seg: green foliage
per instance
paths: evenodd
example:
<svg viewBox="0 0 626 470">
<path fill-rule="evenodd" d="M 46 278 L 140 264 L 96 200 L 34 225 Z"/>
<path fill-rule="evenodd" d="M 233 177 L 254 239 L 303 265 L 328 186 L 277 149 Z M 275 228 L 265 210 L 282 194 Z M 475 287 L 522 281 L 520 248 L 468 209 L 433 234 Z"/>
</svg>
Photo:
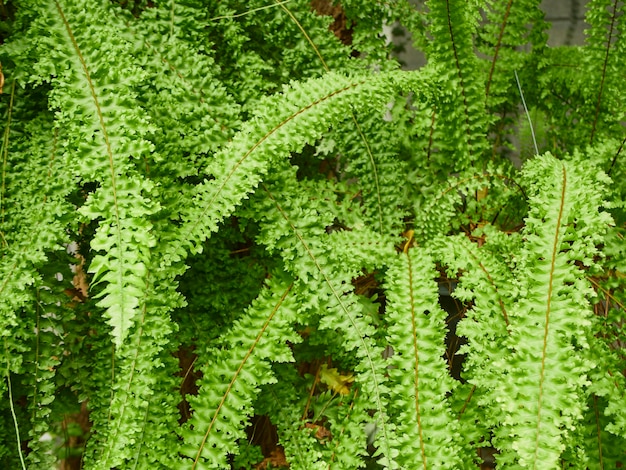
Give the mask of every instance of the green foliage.
<svg viewBox="0 0 626 470">
<path fill-rule="evenodd" d="M 390 265 L 387 275 L 387 306 L 388 340 L 394 349 L 390 362 L 390 379 L 394 384 L 390 401 L 391 408 L 397 416 L 399 444 L 401 450 L 396 459 L 402 469 L 414 466 L 428 468 L 458 468 L 461 462 L 469 458 L 460 451 L 458 443 L 459 434 L 458 422 L 454 417 L 448 400 L 441 400 L 453 389 L 453 380 L 449 374 L 444 359 L 445 313 L 438 304 L 438 291 L 433 259 L 422 249 L 414 248 Z M 446 456 L 439 450 L 443 448 L 449 450 Z M 419 452 L 415 452 L 415 447 L 419 447 Z"/>
<path fill-rule="evenodd" d="M 432 469 L 477 468 L 493 455 L 499 469 L 622 468 L 626 463 L 626 307 L 624 76 L 624 3 L 601 0 L 588 3 L 584 46 L 548 48 L 539 1 L 428 1 L 416 7 L 405 1 L 115 1 L 19 0 L 2 7 L 0 112 L 3 128 L 0 198 L 0 297 L 1 381 L 0 462 L 3 468 L 48 469 L 77 462 L 85 469 L 335 468 Z M 401 71 L 381 30 L 396 19 L 408 29 L 428 63 L 416 71 Z M 528 143 L 539 135 L 539 152 Z M 525 115 L 520 88 L 530 113 Z"/>
</svg>

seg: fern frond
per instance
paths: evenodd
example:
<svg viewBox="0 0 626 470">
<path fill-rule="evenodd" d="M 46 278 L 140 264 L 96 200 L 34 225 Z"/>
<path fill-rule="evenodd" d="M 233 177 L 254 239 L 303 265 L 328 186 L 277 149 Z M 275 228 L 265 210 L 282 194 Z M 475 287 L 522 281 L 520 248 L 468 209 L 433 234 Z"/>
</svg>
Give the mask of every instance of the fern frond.
<svg viewBox="0 0 626 470">
<path fill-rule="evenodd" d="M 586 404 L 585 389 L 588 385 L 587 373 L 593 367 L 588 358 L 587 334 L 593 321 L 588 299 L 592 292 L 581 269 L 576 266 L 576 261 L 588 267 L 597 251 L 595 247 L 611 218 L 599 209 L 602 205 L 601 174 L 591 166 L 572 161 L 559 161 L 547 154 L 530 162 L 525 168 L 525 176 L 530 182 L 530 210 L 523 233 L 525 240 L 515 273 L 519 280 L 523 279 L 515 304 L 509 315 L 509 358 L 504 364 L 501 385 L 498 389 L 503 414 L 502 427 L 496 431 L 497 444 L 506 450 L 498 460 L 509 465 L 515 462 L 516 468 L 556 468 L 570 432 L 580 421 Z"/>
<path fill-rule="evenodd" d="M 142 137 L 151 131 L 149 125 L 138 106 L 133 88 L 144 76 L 139 68 L 133 65 L 125 42 L 113 28 L 95 19 L 108 16 L 108 11 L 100 6 L 86 11 L 77 5 L 56 1 L 43 6 L 40 18 L 31 25 L 31 32 L 39 31 L 43 39 L 37 44 L 40 60 L 35 66 L 43 80 L 49 80 L 49 74 L 55 75 L 50 100 L 51 107 L 58 110 L 56 125 L 64 129 L 65 149 L 65 160 L 70 169 L 86 181 L 96 181 L 100 187 L 90 195 L 81 212 L 92 220 L 103 219 L 91 244 L 94 251 L 105 250 L 106 254 L 96 256 L 88 270 L 105 283 L 99 304 L 107 312 L 114 342 L 120 346 L 133 323 L 144 288 L 145 263 L 148 258 L 147 248 L 154 244 L 147 217 L 155 211 L 154 205 L 144 197 L 149 185 L 133 172 L 133 161 L 150 152 L 150 143 Z M 95 38 L 102 38 L 103 47 L 96 49 L 88 47 Z M 110 59 L 114 56 L 119 67 L 111 70 Z"/>
<path fill-rule="evenodd" d="M 624 100 L 621 86 L 624 69 L 623 63 L 620 59 L 626 49 L 626 40 L 623 32 L 623 4 L 610 0 L 599 0 L 587 3 L 585 21 L 589 26 L 585 31 L 586 38 L 584 47 L 546 49 L 546 63 L 552 65 L 539 75 L 538 89 L 539 95 L 534 103 L 549 116 L 550 138 L 566 152 L 589 145 L 601 145 L 605 139 L 623 140 L 623 129 L 616 124 L 624 119 Z"/>
<path fill-rule="evenodd" d="M 543 13 L 539 6 L 539 2 L 535 0 L 513 1 L 491 1 L 487 2 L 486 14 L 488 21 L 479 31 L 480 45 L 482 51 L 488 54 L 489 59 L 485 65 L 488 69 L 485 84 L 485 96 L 488 107 L 500 110 L 501 105 L 516 95 L 515 87 L 514 72 L 524 70 L 526 59 L 532 56 L 521 52 L 519 48 L 529 44 L 535 48 L 541 49 L 545 44 L 547 36 L 542 32 L 547 26 L 543 19 Z M 512 103 L 518 103 L 516 98 Z"/>
<path fill-rule="evenodd" d="M 460 353 L 467 354 L 464 367 L 468 373 L 463 375 L 470 383 L 481 386 L 486 390 L 492 390 L 499 380 L 499 373 L 493 376 L 493 367 L 497 370 L 499 361 L 507 354 L 503 349 L 508 335 L 509 315 L 516 292 L 516 282 L 512 275 L 515 264 L 513 253 L 517 252 L 521 243 L 515 234 L 508 236 L 486 227 L 484 244 L 473 243 L 465 234 L 440 239 L 438 252 L 438 258 L 452 279 L 459 279 L 452 295 L 466 304 L 473 304 L 465 312 L 457 327 L 457 334 L 467 339 L 468 345 L 462 347 Z"/>
<path fill-rule="evenodd" d="M 453 389 L 453 382 L 443 358 L 445 351 L 444 343 L 446 314 L 438 305 L 438 287 L 434 280 L 437 276 L 433 260 L 425 250 L 414 248 L 389 265 L 386 280 L 386 292 L 387 302 L 386 317 L 388 340 L 394 352 L 389 361 L 389 375 L 393 384 L 390 404 L 396 423 L 399 443 L 397 461 L 401 468 L 457 468 L 468 456 L 463 456 L 457 438 L 458 434 L 457 425 L 445 396 Z"/>
<path fill-rule="evenodd" d="M 58 392 L 57 371 L 63 359 L 66 325 L 71 323 L 73 315 L 63 300 L 70 276 L 68 259 L 61 244 L 63 238 L 58 235 L 69 229 L 67 221 L 55 220 L 56 214 L 67 207 L 63 201 L 67 188 L 57 188 L 48 178 L 61 169 L 59 163 L 54 161 L 51 143 L 46 138 L 52 134 L 44 132 L 46 119 L 37 119 L 25 126 L 12 142 L 8 168 L 4 168 L 5 187 L 10 193 L 3 198 L 8 207 L 3 216 L 10 216 L 0 222 L 2 242 L 0 314 L 3 378 L 0 388 L 3 394 L 8 392 L 10 414 L 4 416 L 13 428 L 11 440 L 15 441 L 18 430 L 22 441 L 31 441 L 28 454 L 18 454 L 33 469 L 48 469 L 55 464 L 55 443 L 46 437 L 59 419 L 58 406 L 55 401 Z M 12 452 L 0 460 L 8 466 L 25 465 L 17 459 L 18 453 Z M 19 181 L 19 174 L 31 176 L 28 184 Z M 50 194 L 49 200 L 39 193 L 44 187 Z M 43 134 L 30 135 L 29 129 L 38 130 Z"/>
<path fill-rule="evenodd" d="M 513 276 L 515 254 L 519 252 L 521 240 L 517 234 L 506 235 L 490 226 L 484 226 L 483 235 L 476 244 L 465 235 L 443 237 L 437 243 L 436 256 L 455 286 L 450 295 L 462 302 L 463 311 L 458 313 L 461 317 L 457 325 L 455 334 L 466 341 L 456 353 L 463 357 L 461 379 L 465 383 L 456 390 L 451 398 L 451 405 L 457 414 L 459 425 L 467 437 L 461 444 L 465 448 L 489 447 L 490 431 L 498 426 L 500 413 L 499 396 L 499 386 L 503 367 L 508 359 L 507 343 L 508 339 L 509 314 L 516 294 L 516 281 Z"/>
<path fill-rule="evenodd" d="M 163 279 L 146 288 L 148 300 L 144 300 L 140 308 L 141 314 L 126 340 L 116 351 L 115 367 L 111 385 L 112 395 L 106 403 L 109 415 L 101 420 L 94 419 L 93 436 L 89 443 L 84 461 L 86 468 L 103 469 L 130 466 L 145 468 L 157 463 L 164 467 L 173 468 L 180 460 L 171 450 L 178 447 L 178 439 L 172 429 L 178 425 L 179 414 L 177 408 L 180 398 L 176 391 L 178 380 L 175 375 L 178 371 L 178 364 L 169 349 L 175 342 L 174 335 L 176 327 L 169 318 L 169 313 L 175 305 L 176 295 L 165 288 L 167 280 Z M 151 280 L 156 276 L 153 271 L 147 278 Z M 98 412 L 97 403 L 94 403 L 94 411 Z"/>
<path fill-rule="evenodd" d="M 584 422 L 574 434 L 572 441 L 568 446 L 564 459 L 570 461 L 579 463 L 580 468 L 599 470 L 613 468 L 618 468 L 626 457 L 626 440 L 623 436 L 617 436 L 605 430 L 610 426 L 610 420 L 604 413 L 608 404 L 601 398 L 592 394 L 589 398 L 584 417 Z"/>
<path fill-rule="evenodd" d="M 276 382 L 270 367 L 270 362 L 289 362 L 294 360 L 285 342 L 298 343 L 299 339 L 290 328 L 296 320 L 295 298 L 292 291 L 293 283 L 279 275 L 269 281 L 268 286 L 246 312 L 221 340 L 221 345 L 212 349 L 209 361 L 201 367 L 204 376 L 200 381 L 200 391 L 198 396 L 189 398 L 195 413 L 181 435 L 185 441 L 181 452 L 192 461 L 187 461 L 191 468 L 228 468 L 227 455 L 237 452 L 237 440 L 245 437 L 243 430 L 246 423 L 252 414 L 254 398 L 261 385 Z"/>
<path fill-rule="evenodd" d="M 590 383 L 589 390 L 594 400 L 593 405 L 602 415 L 603 430 L 626 440 L 626 412 L 621 404 L 626 400 L 626 378 L 620 371 L 623 367 L 623 330 L 624 312 L 619 284 L 607 279 L 609 285 L 614 284 L 615 295 L 608 291 L 596 281 L 592 280 L 592 284 L 598 289 L 599 299 L 596 299 L 596 314 L 588 339 L 590 346 L 590 358 L 596 366 L 589 374 Z M 618 260 L 605 260 L 605 271 L 616 265 L 612 264 Z M 605 250 L 608 255 L 610 250 Z"/>
<path fill-rule="evenodd" d="M 333 213 L 324 207 L 329 205 L 320 197 L 311 198 L 310 192 L 295 193 L 288 182 L 291 171 L 279 173 L 279 179 L 270 186 L 263 185 L 267 197 L 259 201 L 263 210 L 257 206 L 255 212 L 263 214 L 264 230 L 260 241 L 273 250 L 279 249 L 287 268 L 299 279 L 298 286 L 301 291 L 301 305 L 319 318 L 319 327 L 323 330 L 339 331 L 343 339 L 342 349 L 359 359 L 355 369 L 358 374 L 357 383 L 362 394 L 372 402 L 379 431 L 377 436 L 380 447 L 382 465 L 386 468 L 394 468 L 396 454 L 393 426 L 386 416 L 387 387 L 380 371 L 384 369 L 381 346 L 372 341 L 376 334 L 370 319 L 362 313 L 361 307 L 352 291 L 351 280 L 358 276 L 362 269 L 371 269 L 382 264 L 391 254 L 393 247 L 389 240 L 384 238 L 376 244 L 376 233 L 361 227 L 350 232 L 341 232 L 346 237 L 327 236 L 326 227 L 333 221 Z"/>
<path fill-rule="evenodd" d="M 140 60 L 147 75 L 139 97 L 141 103 L 150 115 L 151 121 L 158 129 L 150 138 L 165 158 L 154 155 L 155 163 L 150 165 L 150 176 L 175 174 L 183 177 L 197 174 L 198 166 L 206 164 L 199 156 L 215 151 L 228 140 L 239 123 L 239 108 L 216 77 L 219 68 L 214 59 L 205 53 L 200 53 L 199 48 L 194 42 L 196 34 L 191 38 L 189 11 L 189 6 L 163 4 L 145 10 L 138 20 L 120 18 L 120 29 L 126 29 L 133 44 L 133 54 Z M 180 16 L 187 17 L 181 25 Z"/>
<path fill-rule="evenodd" d="M 403 205 L 404 189 L 400 183 L 408 171 L 407 164 L 399 159 L 399 138 L 395 122 L 381 121 L 380 116 L 363 113 L 359 115 L 353 115 L 344 122 L 340 124 L 326 137 L 334 143 L 333 151 L 338 153 L 346 168 L 341 170 L 341 178 L 355 188 L 352 192 L 359 193 L 362 200 L 362 214 L 365 223 L 376 228 L 380 234 L 398 235 L 402 231 L 403 219 L 406 215 L 406 209 Z"/>
<path fill-rule="evenodd" d="M 25 352 L 25 374 L 32 374 L 34 379 L 30 384 L 31 388 L 28 393 L 29 408 L 31 419 L 29 434 L 31 440 L 30 451 L 27 457 L 28 468 L 45 470 L 55 466 L 57 446 L 51 434 L 56 428 L 63 405 L 56 403 L 57 397 L 61 396 L 57 373 L 65 354 L 65 344 L 68 335 L 67 328 L 75 318 L 74 312 L 66 305 L 58 305 L 58 297 L 69 285 L 70 272 L 66 257 L 61 255 L 47 263 L 43 270 L 43 285 L 36 286 L 35 302 L 29 316 L 23 310 L 23 320 L 26 325 L 34 323 L 35 327 L 33 350 Z"/>
<path fill-rule="evenodd" d="M 303 83 L 295 83 L 282 94 L 271 97 L 260 104 L 254 116 L 224 150 L 219 152 L 205 172 L 211 179 L 200 185 L 190 207 L 183 215 L 182 238 L 191 251 L 199 251 L 198 244 L 218 228 L 218 223 L 235 209 L 248 194 L 254 190 L 272 165 L 286 159 L 290 153 L 300 151 L 305 144 L 312 144 L 331 126 L 344 116 L 356 100 L 366 107 L 381 107 L 394 85 L 394 74 L 352 78 L 330 73 L 321 79 L 313 79 Z"/>
<path fill-rule="evenodd" d="M 50 280 L 50 272 L 44 282 L 42 271 L 55 257 L 55 253 L 64 252 L 67 234 L 74 230 L 72 218 L 65 215 L 74 209 L 66 200 L 73 191 L 71 175 L 67 174 L 62 160 L 58 154 L 57 142 L 50 113 L 44 112 L 36 116 L 23 108 L 30 95 L 13 86 L 10 105 L 16 104 L 6 113 L 14 119 L 7 120 L 3 145 L 2 184 L 0 219 L 0 252 L 2 256 L 0 263 L 0 336 L 7 340 L 3 354 L 8 354 L 4 362 L 9 361 L 13 372 L 19 372 L 22 353 L 31 349 L 36 330 L 32 315 L 21 315 L 22 310 L 32 312 L 38 309 L 36 292 Z M 15 340 L 18 330 L 28 331 L 21 342 Z"/>
<path fill-rule="evenodd" d="M 589 3 L 585 20 L 591 27 L 586 30 L 586 43 L 590 53 L 585 57 L 589 62 L 589 72 L 588 81 L 592 76 L 593 86 L 588 82 L 587 86 L 594 88 L 586 105 L 590 108 L 587 115 L 590 122 L 582 124 L 586 128 L 591 124 L 591 128 L 587 129 L 589 133 L 589 142 L 593 143 L 597 136 L 607 131 L 624 116 L 624 103 L 620 91 L 624 67 L 620 59 L 626 50 L 626 40 L 622 22 L 620 18 L 624 13 L 625 7 L 622 3 L 612 0 L 596 0 Z"/>
<path fill-rule="evenodd" d="M 486 127 L 486 115 L 484 109 L 483 85 L 477 72 L 478 63 L 474 52 L 473 37 L 476 28 L 478 9 L 474 3 L 467 4 L 453 0 L 427 2 L 430 22 L 427 33 L 432 37 L 427 54 L 432 66 L 440 76 L 445 86 L 437 98 L 437 118 L 442 121 L 440 128 L 455 131 L 438 136 L 440 140 L 439 144 L 449 159 L 453 160 L 453 168 L 457 171 L 467 167 L 471 162 L 477 159 L 486 147 L 485 133 Z"/>
<path fill-rule="evenodd" d="M 367 437 L 364 431 L 366 426 L 370 421 L 368 410 L 370 403 L 356 390 L 345 398 L 337 406 L 327 408 L 324 414 L 330 425 L 330 430 L 332 438 L 327 454 L 328 467 L 335 469 L 342 469 L 346 470 L 360 468 L 365 466 L 364 460 L 366 455 Z M 349 423 L 366 423 L 361 426 L 355 426 Z"/>
<path fill-rule="evenodd" d="M 456 178 L 451 177 L 444 181 L 422 191 L 425 193 L 414 196 L 414 224 L 415 238 L 420 242 L 435 239 L 440 236 L 461 230 L 470 233 L 477 227 L 490 223 L 496 222 L 502 208 L 499 204 L 504 201 L 510 202 L 512 214 L 516 213 L 512 207 L 519 206 L 518 200 L 521 195 L 520 187 L 495 168 L 493 173 L 476 174 L 472 171 L 462 173 Z"/>
</svg>

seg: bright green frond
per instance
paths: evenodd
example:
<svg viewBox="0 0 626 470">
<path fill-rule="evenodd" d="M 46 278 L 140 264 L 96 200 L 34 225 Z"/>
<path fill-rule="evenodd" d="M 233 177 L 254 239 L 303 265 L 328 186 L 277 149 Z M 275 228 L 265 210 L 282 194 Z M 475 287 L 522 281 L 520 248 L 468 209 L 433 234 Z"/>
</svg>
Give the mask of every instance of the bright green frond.
<svg viewBox="0 0 626 470">
<path fill-rule="evenodd" d="M 525 170 L 531 207 L 523 234 L 524 243 L 514 272 L 520 283 L 516 301 L 509 314 L 509 357 L 502 363 L 502 378 L 498 392 L 503 415 L 502 426 L 497 433 L 497 443 L 506 450 L 500 460 L 518 468 L 557 468 L 560 455 L 564 452 L 569 433 L 580 423 L 586 404 L 586 388 L 590 385 L 587 375 L 594 366 L 589 357 L 587 340 L 593 314 L 589 301 L 592 291 L 578 262 L 588 266 L 597 252 L 596 245 L 611 219 L 601 210 L 602 196 L 598 181 L 599 174 L 592 166 L 572 161 L 560 161 L 548 154 L 528 163 Z"/>
<path fill-rule="evenodd" d="M 182 434 L 184 441 L 183 453 L 189 460 L 190 468 L 228 468 L 226 456 L 237 452 L 237 439 L 245 439 L 244 427 L 254 412 L 254 399 L 261 385 L 276 382 L 269 362 L 288 362 L 293 360 L 286 342 L 297 343 L 298 339 L 290 329 L 296 320 L 296 310 L 294 304 L 293 285 L 289 280 L 278 277 L 271 280 L 270 285 L 261 294 L 244 316 L 237 320 L 228 334 L 211 352 L 209 362 L 201 366 L 203 378 L 200 382 L 199 395 L 190 399 L 195 414 Z"/>
<path fill-rule="evenodd" d="M 397 428 L 399 453 L 397 459 L 400 468 L 418 468 L 429 469 L 458 468 L 464 458 L 457 440 L 459 430 L 446 396 L 454 386 L 443 357 L 445 352 L 444 338 L 446 315 L 438 303 L 438 287 L 434 280 L 436 276 L 433 260 L 425 250 L 415 248 L 400 256 L 388 269 L 386 281 L 388 340 L 393 352 L 389 361 L 389 373 L 393 392 L 390 397 L 390 405 Z"/>
</svg>

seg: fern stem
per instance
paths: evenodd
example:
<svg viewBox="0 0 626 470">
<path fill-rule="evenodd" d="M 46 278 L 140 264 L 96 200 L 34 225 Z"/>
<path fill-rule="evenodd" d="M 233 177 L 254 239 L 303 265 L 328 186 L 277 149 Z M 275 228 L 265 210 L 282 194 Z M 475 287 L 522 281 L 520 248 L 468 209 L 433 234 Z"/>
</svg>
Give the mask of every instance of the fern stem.
<svg viewBox="0 0 626 470">
<path fill-rule="evenodd" d="M 608 290 L 603 287 L 596 281 L 592 277 L 587 277 L 587 281 L 588 280 L 594 285 L 596 289 L 600 290 L 606 297 L 608 301 L 610 299 L 611 303 L 615 304 L 625 312 L 626 312 L 626 305 L 619 301 L 619 299 Z"/>
<path fill-rule="evenodd" d="M 242 360 L 236 372 L 235 372 L 214 413 L 210 423 L 203 437 L 191 468 L 191 470 L 194 470 L 200 462 L 201 456 L 206 443 L 216 421 L 240 374 L 261 338 L 266 331 L 271 321 L 276 313 L 280 308 L 293 287 L 293 283 L 291 283 L 282 294 L 280 298 L 263 325 L 253 343 Z"/>
<path fill-rule="evenodd" d="M 486 86 L 486 90 L 485 97 L 487 101 L 489 97 L 490 88 L 492 81 L 496 63 L 498 58 L 498 55 L 502 45 L 502 40 L 507 23 L 511 8 L 513 0 L 509 0 L 499 33 L 497 41 L 495 48 L 493 60 L 492 60 L 488 78 Z"/>
<path fill-rule="evenodd" d="M 611 176 L 610 175 L 613 169 L 617 159 L 619 156 L 626 142 L 626 136 L 622 141 L 620 145 L 611 162 L 611 164 L 608 170 L 607 171 L 607 175 Z"/>
<path fill-rule="evenodd" d="M 295 17 L 291 11 L 286 7 L 284 5 L 285 2 L 280 2 L 276 0 L 277 5 L 281 7 L 289 16 L 294 22 L 301 31 L 304 36 L 305 36 L 306 40 L 310 43 L 321 62 L 324 69 L 328 72 L 330 70 L 322 56 L 319 50 L 311 38 L 307 33 L 301 24 Z"/>
<path fill-rule="evenodd" d="M 446 0 L 447 21 L 451 44 L 454 56 L 459 83 L 463 100 L 466 129 L 468 151 L 471 155 L 471 136 L 470 134 L 471 130 L 469 112 L 469 108 L 465 82 L 461 68 L 461 62 L 459 58 L 459 53 L 457 49 L 457 45 L 455 40 L 455 36 L 452 23 L 450 0 Z"/>
<path fill-rule="evenodd" d="M 41 328 L 40 324 L 42 307 L 40 301 L 40 290 L 37 288 L 36 295 L 37 297 L 35 305 L 36 316 L 35 349 L 34 371 L 33 392 L 33 399 L 32 423 L 35 419 L 37 406 L 38 385 L 40 380 L 39 375 L 40 346 L 40 338 Z"/>
<path fill-rule="evenodd" d="M 9 400 L 9 404 L 12 417 L 15 429 L 17 443 L 17 447 L 18 453 L 23 470 L 26 470 L 26 467 L 23 454 L 21 447 L 21 441 L 18 421 L 14 407 L 12 389 L 12 382 L 11 382 L 9 365 L 8 356 L 8 350 L 5 337 L 5 352 L 7 356 L 7 360 L 6 377 L 8 390 Z"/>
<path fill-rule="evenodd" d="M 497 296 L 498 303 L 502 313 L 505 322 L 508 328 L 509 324 L 509 320 L 504 303 L 500 294 L 497 286 L 492 277 L 484 265 L 482 261 L 478 258 L 474 252 L 470 251 L 468 253 L 476 262 L 482 271 L 483 271 Z"/>
<path fill-rule="evenodd" d="M 319 382 L 319 374 L 320 368 L 318 367 L 315 375 L 314 380 L 305 405 L 301 420 L 303 421 L 305 420 L 309 410 L 316 387 L 316 386 Z"/>
<path fill-rule="evenodd" d="M 15 93 L 15 78 L 11 85 L 11 90 L 7 121 L 3 138 L 3 153 L 2 180 L 2 185 L 0 195 L 0 206 L 1 222 L 4 223 L 4 214 L 5 210 L 4 203 L 4 197 L 6 189 L 6 172 L 8 156 L 8 150 L 9 136 Z"/>
<path fill-rule="evenodd" d="M 424 431 L 422 423 L 422 416 L 420 408 L 419 379 L 419 361 L 420 359 L 418 341 L 418 334 L 415 315 L 416 317 L 415 297 L 413 289 L 414 282 L 413 279 L 413 270 L 411 257 L 406 253 L 407 260 L 409 292 L 411 315 L 412 334 L 415 363 L 414 372 L 414 383 L 415 403 L 416 418 L 418 430 L 422 465 L 425 470 L 427 469 L 427 462 L 424 438 Z"/>
<path fill-rule="evenodd" d="M 431 115 L 431 120 L 429 128 L 429 135 L 426 159 L 429 163 L 430 162 L 433 149 L 433 142 L 435 129 L 436 113 L 436 107 L 433 107 Z"/>
<path fill-rule="evenodd" d="M 351 113 L 351 117 L 356 127 L 357 131 L 365 146 L 370 162 L 372 168 L 376 192 L 378 211 L 379 228 L 381 235 L 384 234 L 383 213 L 383 208 L 379 178 L 377 166 L 376 165 L 371 147 L 359 124 L 353 111 Z"/>
<path fill-rule="evenodd" d="M 539 152 L 537 143 L 532 122 L 525 100 L 523 92 L 519 78 L 516 69 L 514 72 L 518 88 L 522 102 L 524 110 L 528 120 L 532 138 L 535 151 L 535 155 L 538 156 Z"/>
<path fill-rule="evenodd" d="M 567 185 L 567 175 L 565 166 L 561 164 L 562 170 L 562 183 L 561 195 L 558 218 L 555 222 L 555 230 L 550 263 L 549 280 L 546 304 L 546 309 L 544 330 L 543 345 L 541 360 L 541 370 L 539 382 L 539 389 L 537 419 L 537 424 L 533 464 L 533 468 L 537 468 L 537 462 L 540 445 L 540 435 L 541 419 L 546 371 L 547 365 L 546 366 L 549 329 L 552 311 L 552 303 L 555 301 L 554 296 L 555 276 L 557 256 L 560 250 L 561 236 Z"/>
<path fill-rule="evenodd" d="M 464 400 L 463 405 L 461 409 L 458 413 L 458 415 L 457 419 L 460 420 L 472 398 L 474 393 L 476 389 L 476 385 L 473 385 L 466 399 Z"/>
<path fill-rule="evenodd" d="M 301 244 L 328 286 L 332 295 L 335 299 L 357 334 L 363 347 L 363 351 L 369 367 L 372 373 L 374 393 L 376 402 L 376 408 L 382 415 L 384 409 L 381 385 L 376 377 L 377 370 L 371 349 L 365 336 L 348 308 L 335 288 L 329 276 L 319 263 L 317 258 L 278 202 L 273 196 L 265 184 L 261 182 L 261 186 L 268 196 L 273 202 L 283 218 L 286 220 L 294 234 Z M 383 436 L 383 441 L 386 447 L 384 454 L 391 459 L 391 451 L 389 431 L 384 414 L 381 418 L 381 429 Z"/>
</svg>

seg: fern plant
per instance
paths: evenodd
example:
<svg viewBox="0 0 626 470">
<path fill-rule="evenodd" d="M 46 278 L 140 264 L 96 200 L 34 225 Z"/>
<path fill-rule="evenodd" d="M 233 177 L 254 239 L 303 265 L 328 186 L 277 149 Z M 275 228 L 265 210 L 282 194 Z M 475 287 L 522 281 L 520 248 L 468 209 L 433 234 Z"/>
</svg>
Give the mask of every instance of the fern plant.
<svg viewBox="0 0 626 470">
<path fill-rule="evenodd" d="M 623 1 L 593 0 L 587 6 L 584 46 L 548 48 L 545 22 L 537 0 L 515 2 L 435 0 L 416 5 L 405 1 L 116 1 L 18 0 L 2 4 L 2 181 L 0 189 L 0 329 L 2 340 L 0 458 L 3 468 L 168 469 L 246 468 L 339 469 L 470 469 L 489 464 L 506 469 L 612 469 L 626 465 L 625 212 L 623 55 L 626 42 Z M 395 21 L 404 25 L 428 61 L 415 71 L 402 70 L 381 30 Z M 529 152 L 523 141 L 538 134 L 542 141 Z"/>
</svg>

